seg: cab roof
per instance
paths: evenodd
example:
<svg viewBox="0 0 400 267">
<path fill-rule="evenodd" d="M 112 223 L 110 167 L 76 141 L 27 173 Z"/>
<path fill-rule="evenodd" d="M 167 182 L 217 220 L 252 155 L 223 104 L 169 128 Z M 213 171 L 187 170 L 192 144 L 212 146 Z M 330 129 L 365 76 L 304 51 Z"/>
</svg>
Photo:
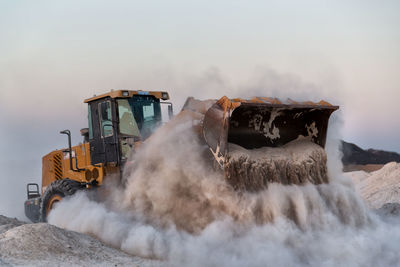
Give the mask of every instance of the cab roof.
<svg viewBox="0 0 400 267">
<path fill-rule="evenodd" d="M 169 99 L 169 95 L 168 92 L 162 91 L 152 91 L 132 90 L 111 90 L 110 92 L 99 95 L 95 95 L 92 97 L 84 100 L 84 103 L 88 103 L 96 100 L 108 97 L 113 98 L 130 98 L 135 95 L 149 95 L 153 96 L 158 99 L 167 100 Z"/>
</svg>

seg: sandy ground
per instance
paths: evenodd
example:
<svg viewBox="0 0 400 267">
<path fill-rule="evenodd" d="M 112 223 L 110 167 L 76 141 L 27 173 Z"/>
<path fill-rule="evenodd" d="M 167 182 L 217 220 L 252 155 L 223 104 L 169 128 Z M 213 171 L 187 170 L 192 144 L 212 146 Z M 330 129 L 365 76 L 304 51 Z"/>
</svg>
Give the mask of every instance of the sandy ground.
<svg viewBox="0 0 400 267">
<path fill-rule="evenodd" d="M 131 256 L 119 250 L 107 246 L 96 239 L 84 234 L 62 229 L 52 225 L 44 223 L 32 224 L 27 224 L 17 220 L 0 215 L 0 266 L 162 266 L 158 261 L 149 260 Z"/>
</svg>

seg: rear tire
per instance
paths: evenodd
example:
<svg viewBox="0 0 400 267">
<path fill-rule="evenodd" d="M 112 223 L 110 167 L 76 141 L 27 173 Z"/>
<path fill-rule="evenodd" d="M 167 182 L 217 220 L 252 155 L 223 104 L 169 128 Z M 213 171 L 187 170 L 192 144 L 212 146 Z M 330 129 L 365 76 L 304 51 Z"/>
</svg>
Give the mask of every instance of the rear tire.
<svg viewBox="0 0 400 267">
<path fill-rule="evenodd" d="M 52 209 L 56 203 L 60 201 L 64 198 L 71 195 L 75 194 L 77 190 L 84 188 L 79 182 L 73 180 L 67 179 L 63 179 L 61 180 L 57 180 L 52 182 L 47 188 L 43 195 L 40 207 L 40 222 L 47 222 L 47 217 Z"/>
</svg>

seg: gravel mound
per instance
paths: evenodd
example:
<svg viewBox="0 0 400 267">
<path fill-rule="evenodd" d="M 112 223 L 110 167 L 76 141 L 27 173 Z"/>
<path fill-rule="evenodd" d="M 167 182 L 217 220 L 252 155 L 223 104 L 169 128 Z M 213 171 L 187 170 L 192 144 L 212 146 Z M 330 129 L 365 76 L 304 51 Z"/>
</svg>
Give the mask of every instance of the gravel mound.
<svg viewBox="0 0 400 267">
<path fill-rule="evenodd" d="M 2 229 L 10 228 L 0 233 L 0 265 L 5 266 L 95 266 L 154 266 L 159 265 L 159 262 L 153 261 L 131 256 L 123 252 L 105 245 L 96 239 L 84 234 L 62 229 L 46 223 L 30 224 L 25 224 L 17 220 L 1 216 L 0 222 Z"/>
<path fill-rule="evenodd" d="M 373 209 L 377 209 L 381 207 L 386 203 L 400 203 L 400 163 L 392 162 L 387 164 L 381 169 L 372 173 L 360 172 L 349 173 L 347 174 L 353 181 L 356 185 L 361 194 L 361 195 L 369 207 Z"/>
<path fill-rule="evenodd" d="M 1 234 L 7 231 L 12 228 L 25 224 L 24 222 L 20 221 L 19 220 L 15 218 L 11 218 L 1 215 L 0 216 L 0 234 Z"/>
</svg>

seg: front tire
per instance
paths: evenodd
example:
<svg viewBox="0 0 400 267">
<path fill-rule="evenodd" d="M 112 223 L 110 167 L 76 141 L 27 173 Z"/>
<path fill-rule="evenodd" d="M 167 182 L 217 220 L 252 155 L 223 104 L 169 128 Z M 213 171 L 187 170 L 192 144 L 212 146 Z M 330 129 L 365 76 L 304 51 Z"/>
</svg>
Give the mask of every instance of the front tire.
<svg viewBox="0 0 400 267">
<path fill-rule="evenodd" d="M 78 189 L 85 188 L 79 182 L 69 179 L 64 179 L 58 180 L 52 182 L 47 188 L 43 195 L 40 207 L 40 222 L 47 222 L 47 218 L 51 210 L 57 202 L 61 201 L 65 197 L 75 194 Z"/>
</svg>

